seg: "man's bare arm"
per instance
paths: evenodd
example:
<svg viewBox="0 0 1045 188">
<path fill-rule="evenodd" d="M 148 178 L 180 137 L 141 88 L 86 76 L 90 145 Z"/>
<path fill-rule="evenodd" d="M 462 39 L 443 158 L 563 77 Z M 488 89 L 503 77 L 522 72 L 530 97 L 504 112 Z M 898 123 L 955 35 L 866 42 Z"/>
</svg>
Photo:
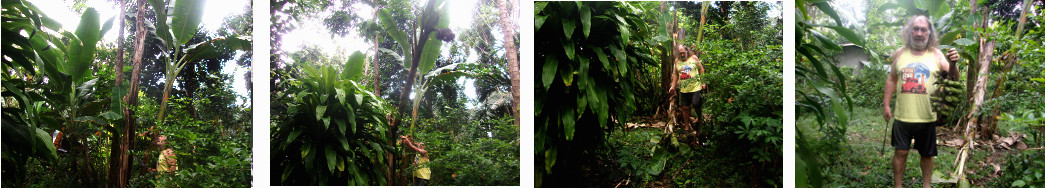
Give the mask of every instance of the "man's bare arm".
<svg viewBox="0 0 1045 188">
<path fill-rule="evenodd" d="M 941 71 L 946 72 L 950 75 L 950 63 L 948 62 L 959 60 L 960 56 L 958 54 L 956 50 L 951 49 L 950 52 L 946 55 L 939 49 L 935 51 L 936 56 L 938 60 L 938 65 L 941 70 Z"/>
<path fill-rule="evenodd" d="M 886 121 L 891 120 L 893 116 L 892 111 L 890 105 L 892 96 L 895 92 L 896 87 L 896 83 L 898 79 L 896 75 L 896 62 L 899 58 L 905 48 L 901 48 L 894 52 L 892 57 L 894 61 L 890 61 L 890 69 L 888 73 L 887 82 L 884 89 L 883 106 L 883 116 Z"/>
</svg>

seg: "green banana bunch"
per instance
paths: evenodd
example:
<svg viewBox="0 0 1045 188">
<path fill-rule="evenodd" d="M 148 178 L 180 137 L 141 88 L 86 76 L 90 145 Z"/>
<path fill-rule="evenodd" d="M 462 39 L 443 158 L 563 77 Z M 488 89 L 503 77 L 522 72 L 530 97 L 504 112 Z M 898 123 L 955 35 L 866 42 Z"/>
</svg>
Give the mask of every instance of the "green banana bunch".
<svg viewBox="0 0 1045 188">
<path fill-rule="evenodd" d="M 937 88 L 937 92 L 933 93 L 930 99 L 934 105 L 933 104 L 933 109 L 937 114 L 939 120 L 949 119 L 953 115 L 955 115 L 955 105 L 959 104 L 962 99 L 957 96 L 965 90 L 965 85 L 963 82 L 947 79 L 946 75 L 940 74 L 935 84 Z"/>
</svg>

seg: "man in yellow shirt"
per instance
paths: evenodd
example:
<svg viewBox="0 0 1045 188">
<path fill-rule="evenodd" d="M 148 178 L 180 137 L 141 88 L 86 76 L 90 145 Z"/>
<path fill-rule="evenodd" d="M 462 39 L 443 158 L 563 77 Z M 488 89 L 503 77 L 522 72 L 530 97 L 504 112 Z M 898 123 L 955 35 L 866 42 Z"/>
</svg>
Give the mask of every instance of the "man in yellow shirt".
<svg viewBox="0 0 1045 188">
<path fill-rule="evenodd" d="M 419 142 L 415 144 L 410 137 L 400 136 L 410 148 L 418 153 L 415 157 L 415 164 L 419 168 L 413 172 L 415 185 L 420 186 L 425 186 L 429 180 L 431 176 L 431 172 L 426 163 L 429 161 L 429 157 L 428 153 L 424 148 L 424 142 Z"/>
<path fill-rule="evenodd" d="M 683 113 L 683 120 L 685 124 L 684 128 L 688 129 L 695 128 L 690 117 L 691 109 L 695 109 L 698 123 L 703 123 L 702 106 L 704 99 L 702 95 L 703 90 L 706 86 L 699 79 L 699 75 L 704 73 L 704 68 L 697 54 L 696 50 L 690 49 L 680 45 L 676 48 L 680 52 L 680 56 L 676 62 L 676 66 L 679 76 L 668 91 L 674 92 L 677 87 L 682 94 L 681 104 L 680 109 Z"/>
<path fill-rule="evenodd" d="M 922 187 L 931 187 L 931 176 L 933 169 L 933 157 L 937 155 L 935 120 L 936 116 L 929 98 L 936 89 L 934 84 L 941 73 L 945 75 L 949 68 L 949 61 L 957 61 L 959 57 L 957 52 L 952 49 L 946 56 L 938 48 L 938 39 L 935 29 L 926 16 L 922 15 L 917 15 L 909 18 L 902 31 L 905 46 L 894 52 L 892 64 L 885 88 L 883 102 L 883 115 L 886 121 L 893 120 L 891 143 L 895 150 L 892 163 L 894 170 L 894 187 L 902 187 L 902 179 L 906 166 L 905 162 L 913 141 L 913 146 L 921 156 L 922 182 Z M 893 95 L 899 87 L 900 91 L 896 98 L 895 115 L 889 105 Z"/>
</svg>

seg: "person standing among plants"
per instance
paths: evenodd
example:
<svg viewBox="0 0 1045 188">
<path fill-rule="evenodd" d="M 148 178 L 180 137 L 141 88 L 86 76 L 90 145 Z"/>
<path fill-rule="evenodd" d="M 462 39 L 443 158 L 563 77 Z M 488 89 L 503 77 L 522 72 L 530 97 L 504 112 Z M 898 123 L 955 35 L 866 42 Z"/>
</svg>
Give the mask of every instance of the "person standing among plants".
<svg viewBox="0 0 1045 188">
<path fill-rule="evenodd" d="M 419 142 L 415 144 L 410 137 L 400 136 L 409 147 L 411 149 L 419 153 L 415 157 L 415 164 L 419 168 L 413 172 L 415 185 L 420 186 L 426 186 L 431 176 L 431 172 L 426 163 L 429 161 L 429 157 L 428 153 L 424 148 L 424 142 Z"/>
<path fill-rule="evenodd" d="M 170 173 L 177 169 L 176 159 L 174 159 L 174 153 L 172 148 L 162 149 L 160 155 L 157 161 L 157 165 L 156 170 L 160 173 Z M 167 139 L 165 135 L 161 135 L 157 137 L 157 144 L 160 148 L 164 148 Z"/>
<path fill-rule="evenodd" d="M 699 81 L 698 76 L 705 72 L 703 65 L 694 50 L 681 45 L 676 48 L 681 53 L 676 63 L 679 78 L 671 86 L 670 91 L 674 91 L 677 84 L 682 95 L 681 103 L 682 117 L 687 129 L 696 128 L 690 116 L 691 110 L 695 107 L 697 114 L 697 123 L 704 123 L 702 112 L 703 97 L 701 91 L 706 86 Z"/>
<path fill-rule="evenodd" d="M 937 154 L 935 121 L 937 116 L 933 111 L 930 96 L 936 89 L 934 84 L 941 73 L 946 75 L 949 68 L 948 61 L 957 61 L 959 57 L 957 52 L 952 49 L 945 57 L 938 47 L 938 37 L 934 28 L 927 16 L 917 15 L 909 18 L 901 31 L 906 45 L 893 53 L 893 60 L 884 91 L 883 106 L 883 116 L 886 121 L 893 121 L 892 126 L 891 145 L 896 149 L 892 160 L 894 187 L 902 187 L 902 179 L 906 166 L 905 162 L 913 141 L 913 146 L 921 156 L 922 187 L 931 187 L 931 176 L 933 169 L 933 159 Z M 891 98 L 899 86 L 899 90 L 895 106 L 896 110 L 895 117 L 890 104 Z"/>
</svg>

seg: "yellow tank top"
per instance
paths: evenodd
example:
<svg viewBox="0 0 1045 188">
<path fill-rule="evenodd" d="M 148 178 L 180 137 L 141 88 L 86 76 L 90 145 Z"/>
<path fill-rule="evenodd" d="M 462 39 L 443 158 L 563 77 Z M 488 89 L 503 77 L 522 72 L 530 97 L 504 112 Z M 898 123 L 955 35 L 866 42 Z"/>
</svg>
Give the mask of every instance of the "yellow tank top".
<svg viewBox="0 0 1045 188">
<path fill-rule="evenodd" d="M 899 93 L 897 96 L 893 114 L 896 119 L 904 122 L 917 123 L 933 122 L 936 121 L 936 113 L 932 111 L 932 105 L 930 99 L 931 94 L 936 90 L 935 83 L 940 73 L 940 69 L 938 64 L 937 59 L 932 51 L 928 51 L 919 56 L 914 55 L 910 50 L 905 49 L 897 59 L 895 66 L 891 69 L 898 75 L 897 89 Z"/>
<path fill-rule="evenodd" d="M 157 171 L 162 172 L 168 172 L 170 171 L 170 167 L 167 161 L 167 156 L 161 153 L 157 161 Z"/>
<path fill-rule="evenodd" d="M 430 160 L 426 157 L 424 157 L 419 154 L 418 153 L 415 157 L 415 161 L 419 168 L 413 172 L 413 175 L 418 178 L 425 179 L 430 179 L 431 172 L 426 163 Z"/>
<path fill-rule="evenodd" d="M 690 93 L 702 90 L 699 86 L 703 84 L 697 79 L 700 73 L 696 63 L 696 60 L 688 57 L 686 61 L 680 63 L 677 69 L 679 73 L 679 77 L 680 91 L 683 93 Z"/>
</svg>

